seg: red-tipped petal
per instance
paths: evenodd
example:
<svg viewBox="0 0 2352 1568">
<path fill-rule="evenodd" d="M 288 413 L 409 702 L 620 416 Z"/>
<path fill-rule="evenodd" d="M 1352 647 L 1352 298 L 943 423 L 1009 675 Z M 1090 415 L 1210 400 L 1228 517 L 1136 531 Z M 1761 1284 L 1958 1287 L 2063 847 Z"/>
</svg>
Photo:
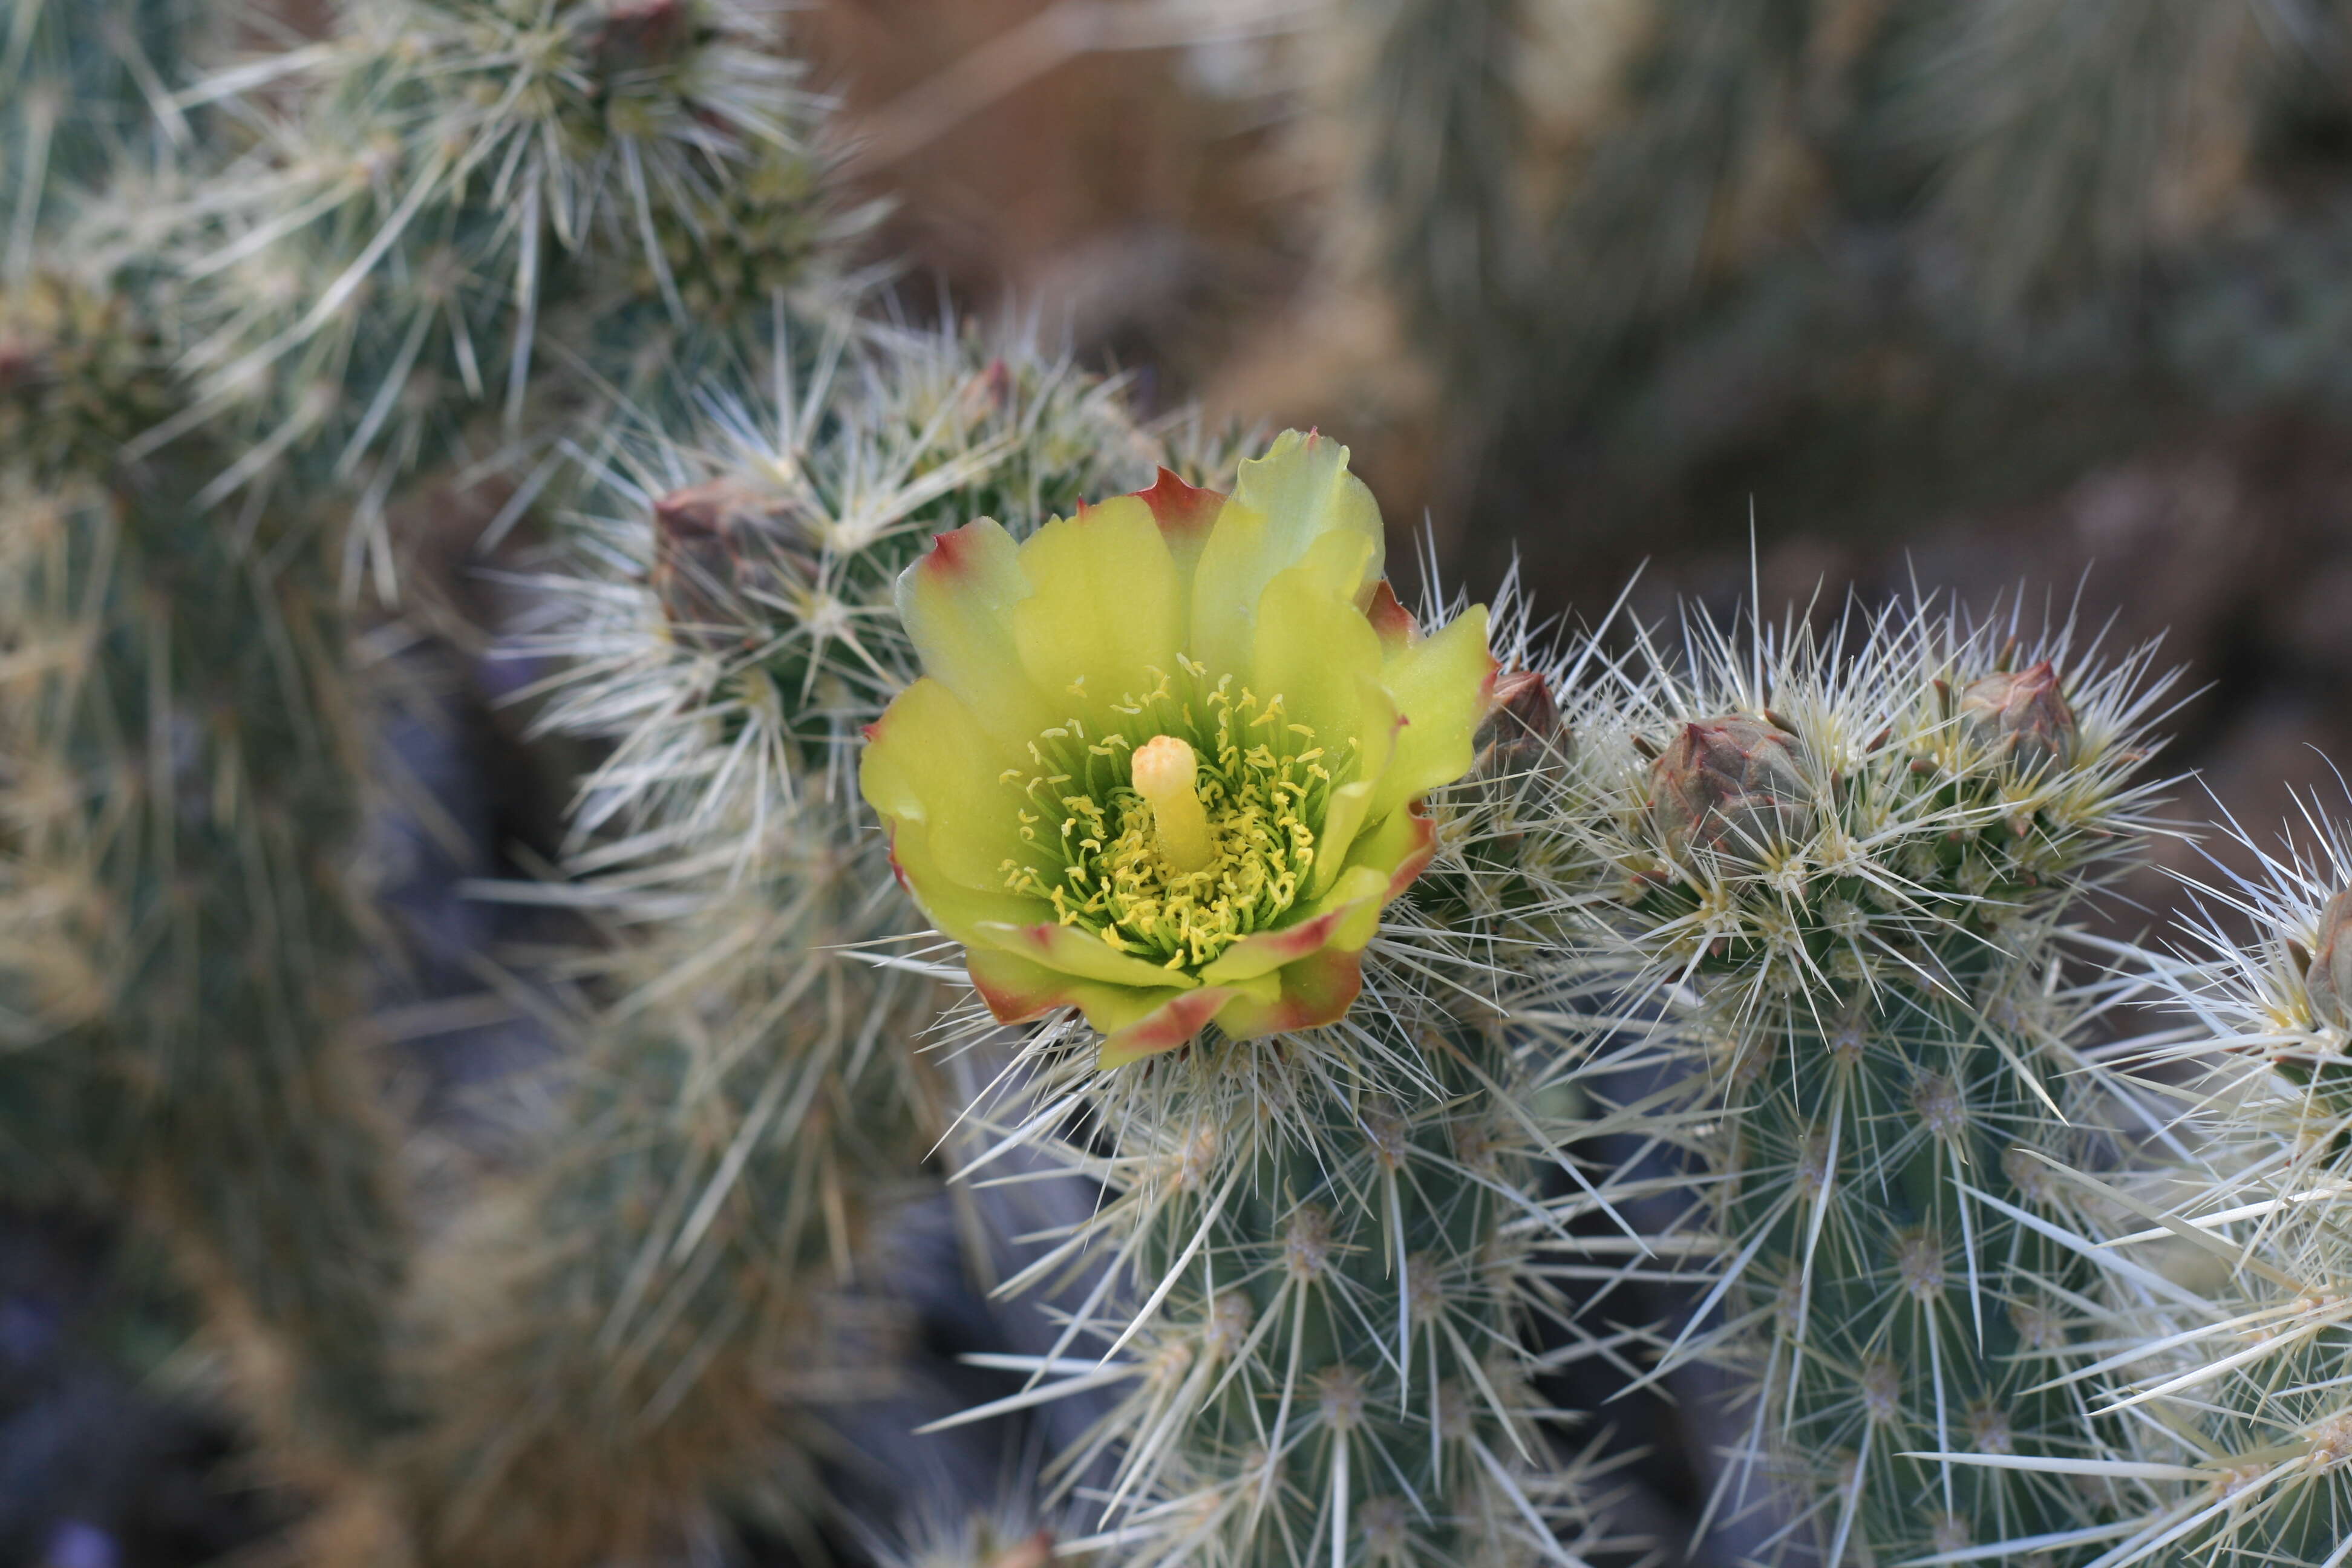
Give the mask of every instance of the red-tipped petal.
<svg viewBox="0 0 2352 1568">
<path fill-rule="evenodd" d="M 1339 1021 L 1350 1008 L 1361 990 L 1361 958 L 1359 952 L 1326 949 L 1286 967 L 1281 973 L 1281 994 L 1269 1004 L 1234 996 L 1218 1014 L 1217 1023 L 1232 1038 L 1244 1039 L 1322 1026 Z"/>
<path fill-rule="evenodd" d="M 1413 836 L 1412 847 L 1391 875 L 1386 900 L 1391 900 L 1402 893 L 1433 860 L 1438 847 L 1435 821 L 1423 815 L 1415 802 L 1405 808 L 1409 827 Z"/>
<path fill-rule="evenodd" d="M 1257 933 L 1244 939 L 1203 969 L 1203 978 L 1212 985 L 1246 980 L 1276 970 L 1318 951 L 1328 943 L 1334 931 L 1353 909 L 1352 903 L 1279 930 Z"/>
<path fill-rule="evenodd" d="M 1152 487 L 1134 493 L 1151 511 L 1164 535 L 1189 537 L 1204 534 L 1214 521 L 1226 499 L 1223 493 L 1192 486 L 1162 466 Z"/>
<path fill-rule="evenodd" d="M 1171 1050 L 1191 1041 L 1229 999 L 1233 993 L 1222 987 L 1208 987 L 1177 995 L 1132 1025 L 1116 1030 L 1104 1037 L 1097 1066 L 1108 1071 L 1146 1057 Z"/>
<path fill-rule="evenodd" d="M 1009 1025 L 1031 1022 L 1060 1007 L 1077 1005 L 1079 985 L 1073 977 L 1059 974 L 1010 955 L 985 948 L 971 948 L 966 953 L 968 973 L 973 986 L 998 1022 Z"/>
<path fill-rule="evenodd" d="M 1392 650 L 1411 643 L 1419 637 L 1417 623 L 1397 598 L 1391 584 L 1383 578 L 1376 585 L 1365 612 L 1386 650 Z"/>
<path fill-rule="evenodd" d="M 965 527 L 938 533 L 933 536 L 931 550 L 922 558 L 919 566 L 924 571 L 950 577 L 961 575 L 968 569 L 968 548 L 971 539 L 969 530 L 971 524 Z"/>
</svg>

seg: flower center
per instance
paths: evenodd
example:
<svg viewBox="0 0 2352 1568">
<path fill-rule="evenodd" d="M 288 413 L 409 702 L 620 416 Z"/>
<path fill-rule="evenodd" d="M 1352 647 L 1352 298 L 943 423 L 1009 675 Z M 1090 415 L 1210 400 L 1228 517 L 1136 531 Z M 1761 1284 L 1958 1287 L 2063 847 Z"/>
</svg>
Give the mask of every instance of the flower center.
<svg viewBox="0 0 2352 1568">
<path fill-rule="evenodd" d="M 1150 806 L 1160 850 L 1175 872 L 1187 875 L 1206 870 L 1217 855 L 1199 791 L 1197 758 L 1190 743 L 1178 737 L 1160 733 L 1134 752 L 1130 771 L 1132 787 Z"/>
<path fill-rule="evenodd" d="M 1098 737 L 1076 717 L 1045 732 L 1029 749 L 1040 771 L 1025 782 L 1021 835 L 1032 853 L 1003 863 L 1007 889 L 1051 902 L 1059 923 L 1092 931 L 1115 949 L 1181 971 L 1205 964 L 1244 937 L 1278 925 L 1308 880 L 1336 771 L 1352 772 L 1358 743 L 1349 737 L 1335 760 L 1308 726 L 1289 721 L 1279 696 L 1263 701 L 1245 689 L 1235 696 L 1230 676 L 1209 689 L 1199 668 L 1186 661 L 1194 700 L 1181 700 L 1166 677 L 1150 696 L 1114 703 Z"/>
</svg>

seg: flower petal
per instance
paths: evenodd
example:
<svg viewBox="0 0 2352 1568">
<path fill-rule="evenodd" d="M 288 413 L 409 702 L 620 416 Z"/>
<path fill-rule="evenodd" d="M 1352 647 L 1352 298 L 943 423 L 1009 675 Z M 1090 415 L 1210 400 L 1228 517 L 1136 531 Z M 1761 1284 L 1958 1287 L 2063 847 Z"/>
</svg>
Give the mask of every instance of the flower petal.
<svg viewBox="0 0 2352 1568">
<path fill-rule="evenodd" d="M 1253 647 L 1249 626 L 1268 582 L 1301 561 L 1318 539 L 1336 533 L 1360 538 L 1368 548 L 1356 568 L 1360 577 L 1347 595 L 1355 599 L 1381 575 L 1384 540 L 1377 505 L 1367 488 L 1347 471 L 1348 448 L 1328 438 L 1290 431 L 1279 437 L 1264 458 L 1241 464 L 1234 494 L 1219 514 L 1200 555 L 1194 576 L 1188 651 L 1217 671 L 1244 668 Z"/>
<path fill-rule="evenodd" d="M 974 929 L 977 940 L 1034 963 L 1077 976 L 1111 984 L 1148 988 L 1165 987 L 1190 991 L 1202 983 L 1192 975 L 1115 949 L 1100 937 L 1049 921 L 1021 924 L 984 923 Z"/>
<path fill-rule="evenodd" d="M 965 703 L 942 682 L 926 676 L 901 691 L 869 729 L 859 769 L 861 793 L 885 822 L 921 824 L 929 830 L 938 863 L 946 875 L 974 889 L 1001 889 L 1005 858 L 1022 858 L 1025 847 L 1017 836 L 1020 797 L 1016 787 L 1001 781 L 1006 756 Z"/>
<path fill-rule="evenodd" d="M 1177 566 L 1179 578 L 1189 582 L 1201 551 L 1228 498 L 1222 492 L 1192 486 L 1162 466 L 1152 487 L 1134 493 L 1136 499 L 1149 507 Z"/>
<path fill-rule="evenodd" d="M 1413 616 L 1402 605 L 1390 584 L 1383 578 L 1374 588 L 1366 614 L 1381 638 L 1384 649 L 1391 657 L 1420 638 L 1419 629 Z"/>
<path fill-rule="evenodd" d="M 998 522 L 985 518 L 935 538 L 933 548 L 902 573 L 896 588 L 899 616 L 927 672 L 959 695 L 998 740 L 1017 748 L 1056 720 L 1055 705 L 1048 704 L 1024 670 L 1013 639 L 1013 607 L 1031 595 L 1031 587 L 1021 568 L 1018 548 Z"/>
<path fill-rule="evenodd" d="M 1338 1021 L 1349 1010 L 1361 988 L 1360 953 L 1326 948 L 1281 970 L 1282 988 L 1277 999 L 1270 1003 L 1246 996 L 1233 996 L 1217 1011 L 1215 1022 L 1231 1038 L 1241 1040 L 1321 1026 Z"/>
<path fill-rule="evenodd" d="M 1371 867 L 1357 867 L 1347 875 L 1342 895 L 1290 925 L 1252 935 L 1233 945 L 1201 971 L 1201 979 L 1208 984 L 1236 984 L 1266 974 L 1330 946 L 1351 952 L 1364 946 L 1374 932 L 1389 877 Z"/>
<path fill-rule="evenodd" d="M 1190 637 L 1193 589 L 1199 559 L 1228 499 L 1223 493 L 1190 485 L 1163 466 L 1152 486 L 1133 495 L 1150 510 L 1170 554 L 1177 584 L 1177 632 L 1181 639 Z"/>
<path fill-rule="evenodd" d="M 1313 729 L 1312 740 L 1276 733 L 1272 738 L 1281 747 L 1322 746 L 1335 766 L 1351 737 L 1361 737 L 1389 716 L 1367 704 L 1367 692 L 1377 693 L 1382 666 L 1380 640 L 1364 616 L 1334 584 L 1331 565 L 1344 554 L 1362 558 L 1361 542 L 1335 535 L 1310 551 L 1307 559 L 1274 577 L 1264 590 L 1258 608 L 1246 683 L 1268 704 L 1279 696 L 1287 722 Z"/>
<path fill-rule="evenodd" d="M 1171 1050 L 1190 1042 L 1234 995 L 1223 988 L 1203 988 L 1159 1002 L 1148 1013 L 1127 1023 L 1109 1025 L 1089 1010 L 1088 1022 L 1106 1035 L 1097 1060 L 1101 1070 L 1113 1070 L 1148 1056 Z"/>
<path fill-rule="evenodd" d="M 1388 885 L 1381 900 L 1384 905 L 1402 893 L 1435 857 L 1437 844 L 1435 821 L 1409 806 L 1392 814 L 1359 838 L 1350 856 L 1349 873 L 1362 867 L 1376 869 L 1386 877 Z"/>
<path fill-rule="evenodd" d="M 1356 836 L 1368 819 L 1380 779 L 1387 769 L 1395 739 L 1402 728 L 1387 690 L 1367 679 L 1360 695 L 1363 712 L 1360 728 L 1356 734 L 1356 776 L 1332 791 L 1327 803 L 1314 864 L 1304 893 L 1310 900 L 1322 897 L 1345 868 Z"/>
<path fill-rule="evenodd" d="M 1149 991 L 1085 980 L 1034 963 L 1000 948 L 982 946 L 970 949 L 966 954 L 967 969 L 974 987 L 1000 1024 L 1029 1023 L 1062 1006 L 1080 1006 L 1093 1027 L 1105 1032 L 1142 1021 L 1170 999 L 1202 994 L 1161 988 Z"/>
<path fill-rule="evenodd" d="M 1059 713 L 1068 713 L 1074 698 L 1091 700 L 1083 711 L 1149 690 L 1157 680 L 1153 671 L 1175 674 L 1180 626 L 1180 595 L 1176 569 L 1150 508 L 1135 496 L 1123 496 L 1083 510 L 1076 518 L 1053 520 L 1020 547 L 1020 566 L 1035 593 L 1011 611 L 1014 641 L 1030 679 Z"/>
<path fill-rule="evenodd" d="M 1499 668 L 1487 646 L 1487 610 L 1482 605 L 1473 607 L 1438 631 L 1394 654 L 1383 668 L 1382 679 L 1406 721 L 1371 807 L 1374 818 L 1384 816 L 1414 797 L 1463 777 L 1473 764 L 1473 735 L 1491 707 L 1493 682 Z"/>
<path fill-rule="evenodd" d="M 948 875 L 938 862 L 933 830 L 923 822 L 902 819 L 887 823 L 893 870 L 939 931 L 969 946 L 983 924 L 1021 924 L 1053 918 L 1054 910 L 1046 901 L 1002 889 L 1001 871 L 992 889 L 983 889 Z"/>
</svg>

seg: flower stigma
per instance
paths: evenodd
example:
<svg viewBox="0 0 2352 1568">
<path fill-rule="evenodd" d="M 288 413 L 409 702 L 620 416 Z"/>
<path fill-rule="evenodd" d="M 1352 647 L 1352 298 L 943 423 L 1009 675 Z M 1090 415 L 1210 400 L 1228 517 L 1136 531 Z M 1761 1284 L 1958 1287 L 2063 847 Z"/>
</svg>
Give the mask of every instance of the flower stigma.
<svg viewBox="0 0 2352 1568">
<path fill-rule="evenodd" d="M 1163 733 L 1153 737 L 1133 753 L 1130 770 L 1132 787 L 1150 806 L 1160 848 L 1175 873 L 1189 875 L 1207 870 L 1215 857 L 1206 813 L 1197 793 L 1198 761 L 1191 745 L 1181 738 Z"/>
</svg>

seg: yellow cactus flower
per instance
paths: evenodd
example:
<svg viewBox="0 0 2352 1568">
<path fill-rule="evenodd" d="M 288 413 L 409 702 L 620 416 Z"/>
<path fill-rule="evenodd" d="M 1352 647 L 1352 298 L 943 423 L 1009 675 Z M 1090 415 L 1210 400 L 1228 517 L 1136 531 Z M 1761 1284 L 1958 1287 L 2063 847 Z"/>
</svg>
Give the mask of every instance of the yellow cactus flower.
<svg viewBox="0 0 2352 1568">
<path fill-rule="evenodd" d="M 1381 516 L 1338 442 L 1289 431 L 1241 469 L 1231 498 L 1161 473 L 1154 487 L 1055 519 L 1022 543 L 985 518 L 943 535 L 898 583 L 898 609 L 926 670 L 868 731 L 860 785 L 888 832 L 898 876 L 939 929 L 964 944 L 971 980 L 1000 1021 L 1018 1024 L 1074 1005 L 1102 1035 L 1106 1068 L 1184 1044 L 1211 1022 L 1234 1039 L 1311 1027 L 1342 1017 L 1360 989 L 1360 959 L 1384 910 L 1430 862 L 1436 842 L 1419 797 L 1466 773 L 1496 676 L 1482 605 L 1424 637 L 1383 580 Z"/>
</svg>

